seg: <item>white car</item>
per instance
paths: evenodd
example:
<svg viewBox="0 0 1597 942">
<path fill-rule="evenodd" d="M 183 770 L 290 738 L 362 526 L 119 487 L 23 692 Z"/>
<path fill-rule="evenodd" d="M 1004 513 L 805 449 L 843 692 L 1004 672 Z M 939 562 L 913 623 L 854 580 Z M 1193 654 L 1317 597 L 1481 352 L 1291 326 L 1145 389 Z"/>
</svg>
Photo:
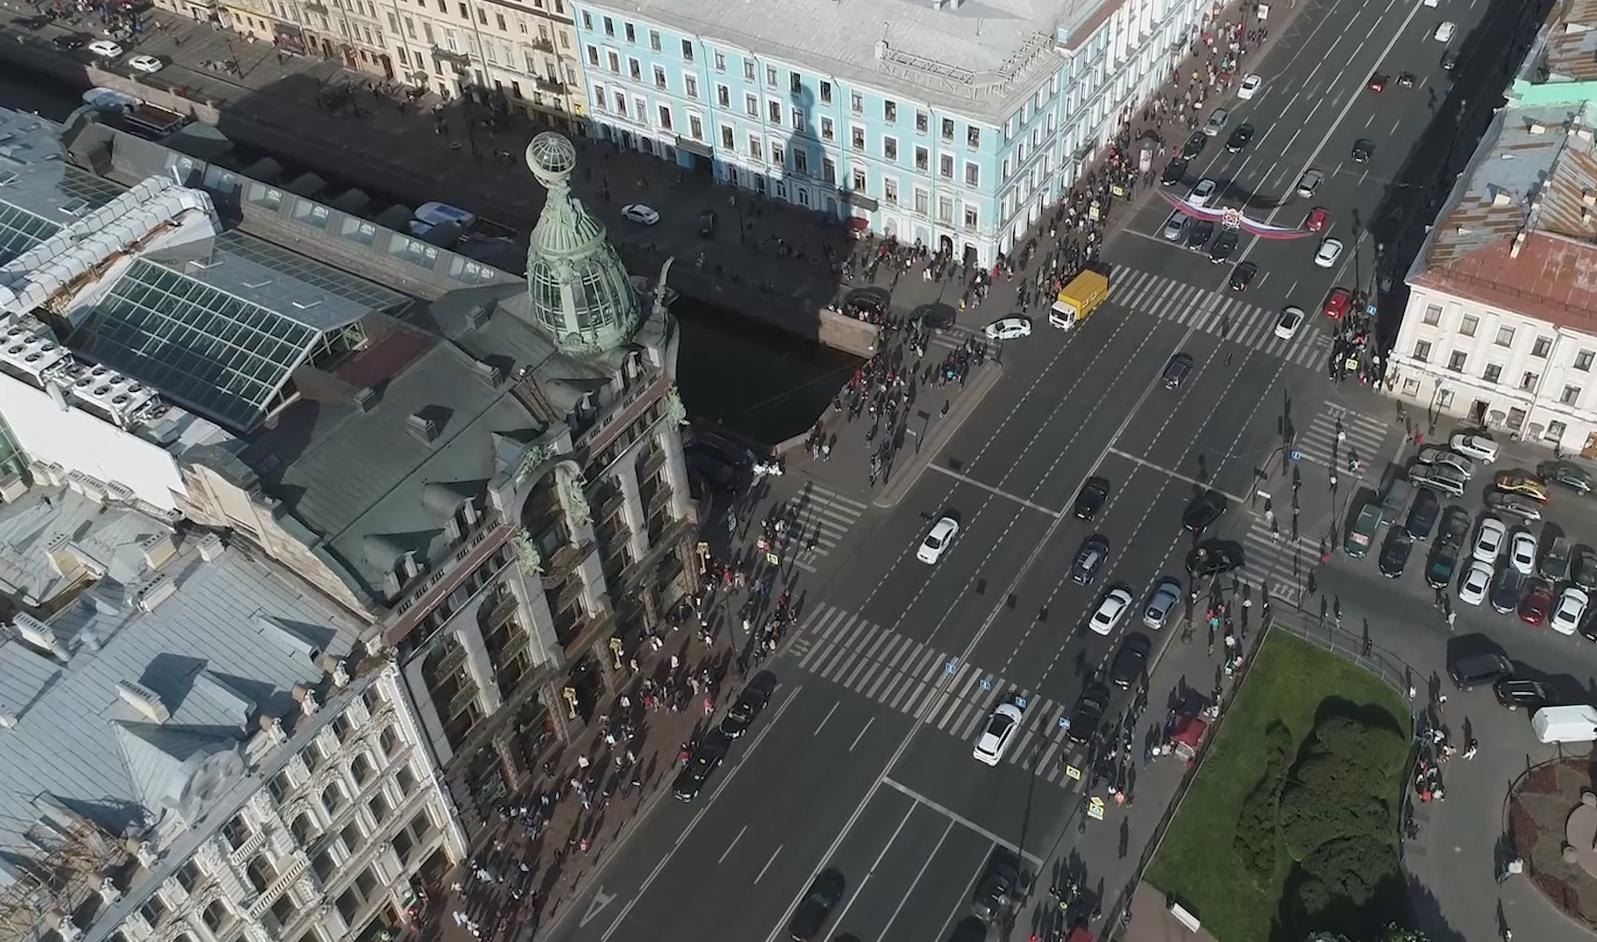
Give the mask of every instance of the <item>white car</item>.
<svg viewBox="0 0 1597 942">
<path fill-rule="evenodd" d="M 1190 205 L 1200 208 L 1206 207 L 1212 201 L 1217 189 L 1217 183 L 1212 179 L 1205 178 L 1199 181 L 1192 189 L 1187 201 Z"/>
<path fill-rule="evenodd" d="M 1552 613 L 1548 617 L 1547 624 L 1554 630 L 1566 635 L 1573 635 L 1583 620 L 1589 603 L 1587 594 L 1577 586 L 1570 586 L 1565 589 Z"/>
<path fill-rule="evenodd" d="M 1274 337 L 1288 340 L 1292 339 L 1305 319 L 1305 312 L 1301 308 L 1294 306 L 1287 306 L 1282 311 L 1274 328 Z"/>
<path fill-rule="evenodd" d="M 164 61 L 154 56 L 140 54 L 130 57 L 126 63 L 135 70 L 146 73 L 157 73 L 164 67 Z"/>
<path fill-rule="evenodd" d="M 1030 335 L 1032 327 L 1029 318 L 1018 316 L 1013 316 L 1000 319 L 991 323 L 984 328 L 984 335 L 990 339 L 999 340 L 1007 340 L 1023 338 Z"/>
<path fill-rule="evenodd" d="M 658 212 L 645 204 L 626 204 L 621 211 L 623 216 L 630 221 L 647 226 L 651 226 L 657 223 L 660 218 Z"/>
<path fill-rule="evenodd" d="M 1237 93 L 1239 98 L 1243 100 L 1251 100 L 1262 85 L 1262 77 L 1257 74 L 1249 74 L 1242 80 Z"/>
<path fill-rule="evenodd" d="M 1478 560 L 1473 560 L 1458 588 L 1459 601 L 1472 606 L 1479 606 L 1484 601 L 1492 580 L 1493 571 L 1490 565 Z"/>
<path fill-rule="evenodd" d="M 1498 446 L 1494 440 L 1484 434 L 1459 432 L 1453 434 L 1449 441 L 1449 447 L 1460 454 L 1486 464 L 1492 463 L 1497 458 Z"/>
<path fill-rule="evenodd" d="M 1442 43 L 1450 42 L 1454 35 L 1456 30 L 1456 24 L 1450 21 L 1447 21 L 1440 24 L 1433 33 L 1433 39 Z"/>
<path fill-rule="evenodd" d="M 916 554 L 918 560 L 927 564 L 935 564 L 956 536 L 959 528 L 957 522 L 953 517 L 945 515 L 936 522 L 919 547 Z"/>
<path fill-rule="evenodd" d="M 1142 622 L 1148 627 L 1155 630 L 1161 630 L 1172 611 L 1181 598 L 1181 586 L 1175 579 L 1166 577 L 1157 584 L 1147 603 Z"/>
<path fill-rule="evenodd" d="M 120 58 L 124 51 L 122 47 L 113 41 L 103 39 L 90 42 L 86 48 L 93 54 L 101 58 L 112 59 Z"/>
<path fill-rule="evenodd" d="M 990 716 L 973 750 L 973 758 L 989 766 L 995 766 L 999 763 L 1019 728 L 1023 718 L 1023 704 L 1007 701 L 996 706 Z"/>
<path fill-rule="evenodd" d="M 1534 574 L 1537 551 L 1537 540 L 1526 531 L 1517 529 L 1511 536 L 1509 550 L 1509 562 L 1514 569 L 1524 575 L 1529 576 Z"/>
<path fill-rule="evenodd" d="M 1493 517 L 1485 516 L 1480 521 L 1475 542 L 1472 551 L 1472 557 L 1476 560 L 1489 565 L 1494 564 L 1501 551 L 1506 534 L 1506 527 L 1501 521 Z"/>
<path fill-rule="evenodd" d="M 1124 616 L 1132 601 L 1131 593 L 1122 587 L 1116 587 L 1107 593 L 1088 622 L 1092 631 L 1100 635 L 1109 635 Z"/>
<path fill-rule="evenodd" d="M 1339 258 L 1343 249 L 1343 243 L 1339 240 L 1332 238 L 1325 238 L 1321 243 L 1314 257 L 1314 264 L 1325 269 L 1333 266 Z"/>
</svg>

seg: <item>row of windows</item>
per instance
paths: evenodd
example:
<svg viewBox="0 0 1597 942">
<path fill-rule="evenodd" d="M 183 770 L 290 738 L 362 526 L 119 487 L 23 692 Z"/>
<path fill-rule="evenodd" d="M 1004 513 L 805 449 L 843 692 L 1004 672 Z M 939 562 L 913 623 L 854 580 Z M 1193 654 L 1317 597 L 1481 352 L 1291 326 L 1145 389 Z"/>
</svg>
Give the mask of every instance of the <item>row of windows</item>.
<svg viewBox="0 0 1597 942">
<path fill-rule="evenodd" d="M 1480 325 L 1480 317 L 1466 314 L 1461 319 L 1457 332 L 1464 337 L 1476 338 Z M 1575 369 L 1584 372 L 1590 372 L 1597 357 L 1597 351 L 1583 349 L 1577 353 L 1573 363 Z M 1554 343 L 1551 337 L 1541 336 L 1536 338 L 1531 351 L 1531 355 L 1545 360 L 1550 354 Z M 1494 339 L 1495 345 L 1506 348 L 1512 348 L 1516 335 L 1516 328 L 1509 326 L 1500 326 Z M 1423 323 L 1428 326 L 1439 326 L 1442 314 L 1442 305 L 1429 304 L 1424 314 Z M 1421 341 L 1428 352 L 1431 344 Z"/>
<path fill-rule="evenodd" d="M 1446 367 L 1449 371 L 1462 374 L 1468 369 L 1469 351 L 1451 351 Z M 1536 393 L 1540 381 L 1540 374 L 1532 371 L 1524 371 L 1519 378 L 1516 388 L 1521 391 Z M 1578 405 L 1583 391 L 1582 387 L 1574 385 L 1565 385 L 1558 396 L 1561 404 L 1572 406 Z M 1429 363 L 1433 350 L 1432 342 L 1421 340 L 1416 342 L 1412 355 L 1413 360 L 1420 363 Z M 1503 365 L 1491 363 L 1484 368 L 1481 378 L 1486 382 L 1494 385 L 1502 382 Z M 1584 351 L 1581 356 L 1588 356 L 1585 367 L 1576 367 L 1588 371 L 1592 360 Z"/>
<path fill-rule="evenodd" d="M 931 134 L 933 121 L 929 111 L 919 108 L 902 108 L 894 99 L 881 99 L 879 112 L 871 114 L 888 124 L 897 124 L 901 116 L 912 112 L 915 134 Z M 789 94 L 805 94 L 804 76 L 798 72 L 767 64 L 764 68 L 764 85 L 773 91 L 785 88 Z M 638 30 L 632 23 L 621 23 L 619 31 L 614 17 L 600 14 L 602 33 L 606 38 L 621 39 L 632 45 L 638 44 Z M 833 81 L 821 79 L 816 82 L 818 102 L 827 105 L 835 104 L 836 90 Z M 852 90 L 849 94 L 849 110 L 853 115 L 866 116 L 868 108 L 866 94 Z M 959 125 L 954 119 L 945 117 L 938 120 L 938 132 L 944 141 L 955 142 Z M 757 84 L 761 79 L 755 59 L 745 57 L 741 59 L 743 80 Z M 964 143 L 971 149 L 980 149 L 982 141 L 982 128 L 972 125 L 965 125 Z M 682 61 L 691 64 L 695 62 L 695 45 L 692 39 L 679 39 Z M 720 74 L 728 74 L 728 58 L 726 53 L 715 49 L 712 53 L 714 70 Z M 647 35 L 649 50 L 662 53 L 664 44 L 659 30 L 649 29 Z M 641 65 L 635 57 L 628 57 L 629 74 L 634 80 L 641 81 Z M 594 32 L 594 20 L 591 12 L 583 11 L 581 15 L 583 30 Z M 654 65 L 653 70 L 657 87 L 666 88 L 665 69 Z M 597 47 L 590 44 L 588 48 L 588 64 L 599 67 L 600 59 Z M 695 77 L 684 75 L 686 95 L 697 97 L 696 82 L 690 81 Z M 619 52 L 607 51 L 611 71 L 619 74 Z M 719 85 L 721 104 L 727 108 L 729 95 L 725 85 Z M 1056 84 L 1050 87 L 1050 95 L 1057 91 Z"/>
</svg>

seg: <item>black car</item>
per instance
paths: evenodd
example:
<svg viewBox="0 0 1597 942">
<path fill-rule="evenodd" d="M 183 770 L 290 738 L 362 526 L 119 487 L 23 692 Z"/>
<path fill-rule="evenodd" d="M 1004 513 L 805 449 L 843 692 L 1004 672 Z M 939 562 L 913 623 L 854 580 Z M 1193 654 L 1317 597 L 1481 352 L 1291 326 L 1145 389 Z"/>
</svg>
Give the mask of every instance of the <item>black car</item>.
<svg viewBox="0 0 1597 942">
<path fill-rule="evenodd" d="M 1226 148 L 1229 153 L 1237 153 L 1246 147 L 1254 137 L 1254 127 L 1250 124 L 1244 123 L 1235 128 L 1226 141 Z"/>
<path fill-rule="evenodd" d="M 1161 376 L 1161 384 L 1167 389 L 1179 389 L 1194 367 L 1195 362 L 1189 354 L 1179 353 L 1171 357 Z"/>
<path fill-rule="evenodd" d="M 1451 583 L 1456 573 L 1461 549 L 1458 544 L 1438 539 L 1428 559 L 1425 575 L 1426 583 L 1434 589 L 1443 590 Z"/>
<path fill-rule="evenodd" d="M 1459 58 L 1457 53 L 1451 50 L 1447 50 L 1442 56 L 1440 62 L 1443 69 L 1450 74 L 1454 73 L 1457 68 Z"/>
<path fill-rule="evenodd" d="M 1493 581 L 1489 597 L 1492 607 L 1500 614 L 1509 614 L 1517 610 L 1526 585 L 1526 577 L 1510 566 L 1505 565 L 1500 568 Z"/>
<path fill-rule="evenodd" d="M 1427 488 L 1418 488 L 1410 506 L 1404 528 L 1413 540 L 1424 540 L 1428 539 L 1437 521 L 1440 511 L 1439 499 L 1434 492 Z"/>
<path fill-rule="evenodd" d="M 1589 591 L 1597 588 L 1597 551 L 1588 545 L 1578 543 L 1571 552 L 1570 578 L 1577 585 Z"/>
<path fill-rule="evenodd" d="M 1110 698 L 1110 691 L 1101 683 L 1095 681 L 1088 683 L 1080 695 L 1069 716 L 1067 735 L 1071 742 L 1077 744 L 1084 744 L 1092 739 L 1105 712 Z"/>
<path fill-rule="evenodd" d="M 1483 683 L 1494 683 L 1498 680 L 1511 674 L 1513 668 L 1507 658 L 1495 653 L 1477 653 L 1451 660 L 1448 666 L 1449 676 L 1458 688 L 1466 690 Z"/>
<path fill-rule="evenodd" d="M 1543 461 L 1537 465 L 1537 474 L 1544 482 L 1555 483 L 1581 494 L 1590 494 L 1593 489 L 1592 475 L 1584 467 L 1567 460 Z"/>
<path fill-rule="evenodd" d="M 1208 143 L 1208 136 L 1200 130 L 1194 132 L 1186 141 L 1181 151 L 1181 157 L 1190 160 L 1200 155 Z"/>
<path fill-rule="evenodd" d="M 1101 477 L 1091 477 L 1083 485 L 1073 505 L 1073 514 L 1078 520 L 1091 521 L 1106 503 L 1111 491 L 1109 482 Z"/>
<path fill-rule="evenodd" d="M 1216 227 L 1214 222 L 1210 220 L 1194 220 L 1189 229 L 1185 243 L 1188 249 L 1201 250 L 1206 246 L 1213 235 Z"/>
<path fill-rule="evenodd" d="M 1416 82 L 1416 78 L 1414 74 L 1410 72 L 1405 71 L 1399 73 L 1397 80 L 1399 87 L 1408 88 L 1412 88 Z"/>
<path fill-rule="evenodd" d="M 972 912 L 978 918 L 987 923 L 999 922 L 1009 915 L 1014 904 L 1020 877 L 1018 869 L 1006 860 L 996 859 L 990 862 L 987 872 L 974 892 L 972 900 Z"/>
<path fill-rule="evenodd" d="M 1184 158 L 1176 158 L 1169 162 L 1162 173 L 1160 183 L 1164 186 L 1171 186 L 1184 181 L 1189 161 Z"/>
<path fill-rule="evenodd" d="M 1224 228 L 1209 246 L 1209 252 L 1212 263 L 1219 264 L 1228 260 L 1238 246 L 1239 236 L 1236 229 Z"/>
<path fill-rule="evenodd" d="M 1124 639 L 1110 665 L 1108 673 L 1110 680 L 1118 687 L 1127 688 L 1139 680 L 1151 651 L 1152 643 L 1148 636 L 1139 632 L 1131 632 Z"/>
<path fill-rule="evenodd" d="M 1533 711 L 1554 702 L 1552 692 L 1542 682 L 1522 678 L 1504 677 L 1493 683 L 1493 691 L 1499 703 L 1512 711 L 1521 707 Z"/>
<path fill-rule="evenodd" d="M 55 37 L 51 41 L 56 48 L 66 50 L 75 50 L 83 48 L 91 40 L 88 35 L 80 33 L 71 33 Z"/>
<path fill-rule="evenodd" d="M 20 18 L 14 21 L 17 26 L 31 31 L 40 29 L 52 22 L 52 18 L 48 16 L 38 15 Z"/>
<path fill-rule="evenodd" d="M 769 702 L 774 688 L 774 675 L 761 671 L 740 694 L 729 709 L 719 726 L 720 733 L 730 740 L 734 740 L 746 733 L 753 721 Z"/>
<path fill-rule="evenodd" d="M 724 761 L 730 741 L 722 737 L 710 735 L 693 751 L 686 765 L 673 782 L 673 794 L 680 800 L 687 802 L 696 799 L 710 776 Z"/>
<path fill-rule="evenodd" d="M 1351 150 L 1351 159 L 1355 162 L 1361 163 L 1366 162 L 1372 157 L 1375 145 L 1372 141 L 1363 138 L 1356 140 Z"/>
<path fill-rule="evenodd" d="M 1224 514 L 1227 507 L 1226 497 L 1218 491 L 1208 490 L 1199 495 L 1187 506 L 1182 518 L 1182 527 L 1193 534 L 1200 534 L 1220 519 Z"/>
<path fill-rule="evenodd" d="M 1243 567 L 1243 560 L 1239 548 L 1232 544 L 1211 541 L 1194 547 L 1187 555 L 1185 564 L 1187 573 L 1195 578 L 1208 578 L 1221 575 Z"/>
<path fill-rule="evenodd" d="M 1070 579 L 1079 585 L 1086 585 L 1094 579 L 1106 560 L 1110 546 L 1108 538 L 1100 534 L 1093 534 L 1084 540 L 1073 562 Z"/>
<path fill-rule="evenodd" d="M 699 214 L 699 222 L 698 233 L 701 238 L 709 239 L 714 236 L 719 221 L 715 210 L 706 209 Z"/>
<path fill-rule="evenodd" d="M 1378 568 L 1383 576 L 1394 579 L 1400 577 L 1404 572 L 1413 547 L 1414 540 L 1405 529 L 1393 525 L 1389 530 L 1378 559 Z"/>
<path fill-rule="evenodd" d="M 1254 262 L 1243 262 L 1234 267 L 1229 283 L 1231 290 L 1238 292 L 1245 291 L 1257 273 L 1258 267 Z"/>
<path fill-rule="evenodd" d="M 841 900 L 845 889 L 845 880 L 839 872 L 829 869 L 817 875 L 789 921 L 788 929 L 790 938 L 795 942 L 807 942 L 817 936 L 832 912 Z"/>
</svg>

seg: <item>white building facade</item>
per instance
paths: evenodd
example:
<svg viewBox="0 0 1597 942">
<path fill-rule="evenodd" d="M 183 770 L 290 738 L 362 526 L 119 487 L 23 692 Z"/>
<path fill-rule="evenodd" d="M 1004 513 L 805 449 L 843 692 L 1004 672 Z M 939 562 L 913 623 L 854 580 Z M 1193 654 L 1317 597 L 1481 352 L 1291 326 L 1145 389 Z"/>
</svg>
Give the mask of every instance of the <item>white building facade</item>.
<svg viewBox="0 0 1597 942">
<path fill-rule="evenodd" d="M 1017 241 L 1070 187 L 1101 146 L 1166 80 L 1208 7 L 1190 0 L 1111 0 L 1040 19 L 1026 3 L 994 14 L 954 0 L 907 9 L 902 19 L 874 27 L 880 13 L 850 2 L 779 9 L 732 7 L 716 18 L 686 0 L 641 5 L 579 1 L 575 6 L 578 52 L 590 105 L 590 133 L 776 200 L 789 202 L 872 231 L 987 264 Z"/>
</svg>

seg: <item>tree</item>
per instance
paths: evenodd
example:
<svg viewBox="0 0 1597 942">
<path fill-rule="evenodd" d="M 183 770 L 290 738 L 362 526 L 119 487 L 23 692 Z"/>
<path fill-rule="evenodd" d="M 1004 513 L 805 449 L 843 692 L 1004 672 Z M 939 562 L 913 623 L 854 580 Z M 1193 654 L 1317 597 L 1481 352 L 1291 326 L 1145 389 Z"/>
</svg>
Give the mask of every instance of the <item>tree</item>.
<svg viewBox="0 0 1597 942">
<path fill-rule="evenodd" d="M 1233 848 L 1243 866 L 1244 871 L 1259 889 L 1268 889 L 1274 881 L 1279 841 L 1279 813 L 1281 792 L 1290 763 L 1293 740 L 1289 730 L 1277 721 L 1266 729 L 1265 769 L 1241 807 L 1233 840 Z"/>
</svg>

